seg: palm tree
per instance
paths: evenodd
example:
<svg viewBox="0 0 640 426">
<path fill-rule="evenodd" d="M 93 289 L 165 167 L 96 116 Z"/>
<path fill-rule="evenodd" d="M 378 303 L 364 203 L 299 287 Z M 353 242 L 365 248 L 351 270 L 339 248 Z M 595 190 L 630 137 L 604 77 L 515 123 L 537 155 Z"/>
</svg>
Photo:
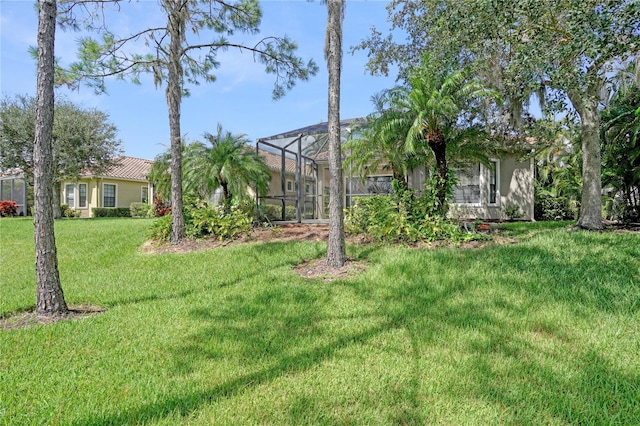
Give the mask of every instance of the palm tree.
<svg viewBox="0 0 640 426">
<path fill-rule="evenodd" d="M 221 188 L 223 197 L 222 201 L 227 211 L 230 207 L 232 202 L 247 194 L 248 188 L 253 187 L 258 194 L 266 194 L 270 178 L 270 172 L 263 159 L 254 148 L 250 147 L 246 135 L 235 135 L 230 132 L 224 132 L 221 125 L 217 125 L 217 134 L 204 133 L 204 137 L 208 143 L 196 142 L 185 146 L 185 188 L 187 192 L 197 195 L 202 198 L 209 198 L 217 190 Z"/>
<path fill-rule="evenodd" d="M 421 160 L 415 153 L 408 153 L 405 146 L 406 138 L 409 129 L 406 120 L 397 120 L 404 113 L 393 106 L 394 97 L 400 92 L 396 89 L 389 89 L 372 96 L 372 102 L 375 108 L 375 112 L 368 116 L 367 121 L 354 139 L 347 141 L 343 146 L 348 155 L 345 159 L 344 167 L 352 169 L 364 178 L 372 172 L 382 169 L 390 170 L 395 180 L 404 188 L 408 188 L 407 175 L 410 170 L 416 167 Z"/>
<path fill-rule="evenodd" d="M 170 149 L 167 149 L 156 156 L 150 170 L 148 177 L 149 181 L 152 183 L 155 196 L 165 201 L 171 200 L 171 177 L 170 173 L 171 155 Z"/>
<path fill-rule="evenodd" d="M 406 151 L 418 155 L 424 155 L 430 151 L 434 158 L 437 181 L 436 193 L 442 215 L 447 213 L 447 194 L 449 183 L 448 150 L 452 153 L 454 158 L 474 158 L 487 163 L 489 154 L 487 142 L 491 139 L 489 134 L 477 125 L 460 125 L 464 108 L 473 102 L 485 97 L 494 96 L 494 92 L 486 88 L 477 80 L 469 80 L 466 70 L 457 70 L 449 73 L 435 70 L 426 57 L 423 68 L 409 76 L 409 88 L 404 88 L 404 96 L 394 96 L 395 109 L 403 113 L 393 117 L 387 126 L 393 129 L 407 129 L 404 144 Z"/>
</svg>

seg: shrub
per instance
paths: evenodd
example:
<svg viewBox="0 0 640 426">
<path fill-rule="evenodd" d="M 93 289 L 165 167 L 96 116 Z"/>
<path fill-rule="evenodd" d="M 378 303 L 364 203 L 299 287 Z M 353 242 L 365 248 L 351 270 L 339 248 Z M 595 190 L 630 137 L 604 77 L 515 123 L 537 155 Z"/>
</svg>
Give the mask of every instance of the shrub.
<svg viewBox="0 0 640 426">
<path fill-rule="evenodd" d="M 480 238 L 477 234 L 463 232 L 458 225 L 447 220 L 440 214 L 441 210 L 433 191 L 426 189 L 419 198 L 412 190 L 400 188 L 396 185 L 394 189 L 395 193 L 390 195 L 377 195 L 365 197 L 356 197 L 356 204 L 346 210 L 345 221 L 345 229 L 348 233 L 356 235 L 364 234 L 379 242 L 414 242 L 423 241 L 450 240 L 456 242 Z"/>
<path fill-rule="evenodd" d="M 570 201 L 564 197 L 558 197 L 542 194 L 537 194 L 536 197 L 534 207 L 534 217 L 536 220 L 551 221 L 576 220 L 579 209 L 576 207 L 571 205 Z"/>
<path fill-rule="evenodd" d="M 208 202 L 198 201 L 191 203 L 186 203 L 184 211 L 186 236 L 190 238 L 203 238 L 212 237 L 221 240 L 226 240 L 234 238 L 244 233 L 250 232 L 253 219 L 253 206 L 249 203 L 242 203 L 232 206 L 227 213 L 223 206 L 214 205 Z M 172 216 L 167 214 L 157 219 L 152 226 L 151 233 L 151 238 L 165 241 L 169 241 L 171 236 Z"/>
<path fill-rule="evenodd" d="M 131 210 L 127 207 L 119 207 L 117 208 L 93 208 L 92 211 L 94 217 L 131 217 Z"/>
<path fill-rule="evenodd" d="M 152 239 L 164 241 L 170 241 L 172 228 L 172 215 L 165 215 L 156 219 L 151 226 L 150 235 Z"/>
<path fill-rule="evenodd" d="M 68 218 L 75 218 L 80 217 L 81 213 L 82 212 L 72 209 L 68 204 L 64 203 L 60 205 L 62 218 L 63 217 Z"/>
<path fill-rule="evenodd" d="M 505 214 L 509 220 L 514 220 L 519 218 L 523 216 L 523 214 L 519 207 L 519 206 L 512 204 L 508 204 L 505 209 Z"/>
<path fill-rule="evenodd" d="M 4 200 L 0 201 L 0 216 L 3 217 L 9 217 L 13 216 L 17 214 L 18 207 L 16 202 L 12 200 Z"/>
<path fill-rule="evenodd" d="M 167 215 L 171 213 L 171 208 L 170 204 L 163 201 L 159 196 L 155 195 L 154 196 L 154 201 L 153 199 L 154 207 L 154 215 L 157 217 L 161 217 Z"/>
<path fill-rule="evenodd" d="M 376 195 L 356 198 L 356 204 L 346 210 L 345 223 L 345 229 L 348 233 L 356 235 L 363 234 L 367 235 L 374 240 L 380 242 L 409 242 L 445 240 L 458 241 L 475 238 L 470 234 L 463 233 L 459 226 L 439 216 L 419 216 L 405 205 L 399 204 L 391 195 Z"/>
<path fill-rule="evenodd" d="M 154 213 L 153 212 L 153 208 L 148 203 L 138 202 L 132 202 L 129 208 L 131 217 L 136 217 L 141 218 L 152 217 Z"/>
<path fill-rule="evenodd" d="M 282 209 L 281 205 L 269 204 L 260 204 L 258 211 L 258 219 L 261 221 L 269 220 L 270 221 L 278 221 L 282 220 Z M 285 220 L 295 220 L 297 216 L 295 206 L 285 206 Z"/>
</svg>

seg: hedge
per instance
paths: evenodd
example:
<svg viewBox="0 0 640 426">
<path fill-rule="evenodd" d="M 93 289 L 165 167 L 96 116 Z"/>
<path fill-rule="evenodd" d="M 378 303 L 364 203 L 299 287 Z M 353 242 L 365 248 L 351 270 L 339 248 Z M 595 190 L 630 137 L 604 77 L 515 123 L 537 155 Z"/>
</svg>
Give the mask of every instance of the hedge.
<svg viewBox="0 0 640 426">
<path fill-rule="evenodd" d="M 131 213 L 130 208 L 126 207 L 121 207 L 117 208 L 92 208 L 93 217 L 131 217 Z"/>
</svg>

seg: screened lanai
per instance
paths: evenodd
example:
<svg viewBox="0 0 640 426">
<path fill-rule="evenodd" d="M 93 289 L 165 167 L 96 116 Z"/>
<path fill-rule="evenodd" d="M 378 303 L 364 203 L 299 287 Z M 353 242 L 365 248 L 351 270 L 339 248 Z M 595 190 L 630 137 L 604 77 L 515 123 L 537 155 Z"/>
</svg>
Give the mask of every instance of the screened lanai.
<svg viewBox="0 0 640 426">
<path fill-rule="evenodd" d="M 294 205 L 296 212 L 296 221 L 300 223 L 304 219 L 324 219 L 328 217 L 329 185 L 328 162 L 328 122 L 323 122 L 259 139 L 256 146 L 259 151 L 264 150 L 279 156 L 280 160 L 280 168 L 279 179 L 266 196 L 260 197 L 260 201 L 280 205 L 282 209 L 282 220 L 285 220 L 285 210 L 287 205 Z M 365 122 L 364 118 L 342 120 L 340 124 L 342 139 L 344 141 L 350 138 L 357 128 Z"/>
</svg>

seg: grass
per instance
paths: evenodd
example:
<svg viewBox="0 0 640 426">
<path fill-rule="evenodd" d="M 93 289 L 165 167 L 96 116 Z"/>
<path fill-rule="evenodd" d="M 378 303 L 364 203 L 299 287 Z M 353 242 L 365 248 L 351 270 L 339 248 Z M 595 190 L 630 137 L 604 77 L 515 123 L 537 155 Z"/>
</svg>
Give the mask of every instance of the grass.
<svg viewBox="0 0 640 426">
<path fill-rule="evenodd" d="M 359 276 L 328 283 L 301 278 L 290 271 L 297 262 L 325 256 L 325 243 L 275 243 L 234 246 L 198 253 L 149 255 L 139 251 L 151 223 L 144 219 L 61 220 L 55 224 L 61 275 L 67 303 L 105 306 L 106 312 L 89 318 L 0 332 L 0 425 L 47 424 L 86 425 L 137 424 L 314 424 L 640 424 L 640 242 L 638 234 L 568 232 L 562 227 L 515 225 L 507 231 L 522 238 L 517 244 L 469 250 L 448 248 L 425 250 L 378 246 L 348 247 L 351 256 L 370 262 L 370 268 Z M 35 297 L 32 221 L 28 219 L 0 219 L 0 316 L 32 308 Z"/>
</svg>

